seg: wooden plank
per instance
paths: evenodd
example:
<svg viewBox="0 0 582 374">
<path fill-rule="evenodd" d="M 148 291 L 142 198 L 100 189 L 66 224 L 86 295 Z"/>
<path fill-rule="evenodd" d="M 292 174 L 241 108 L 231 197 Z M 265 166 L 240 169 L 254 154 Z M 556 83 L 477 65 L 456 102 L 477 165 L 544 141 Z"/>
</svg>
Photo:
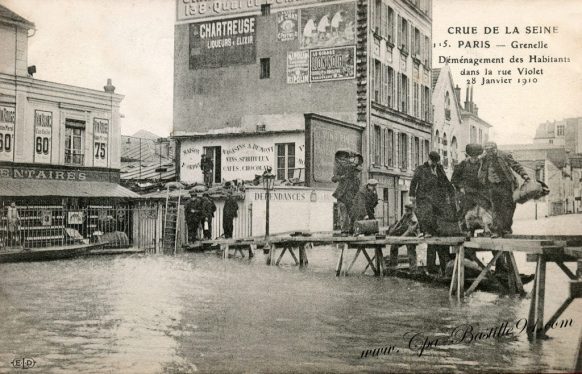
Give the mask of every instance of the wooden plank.
<svg viewBox="0 0 582 374">
<path fill-rule="evenodd" d="M 533 239 L 561 241 L 566 241 L 568 246 L 582 246 L 582 235 L 527 235 L 511 234 L 509 235 L 505 235 L 504 238 L 515 239 Z"/>
<path fill-rule="evenodd" d="M 345 276 L 349 272 L 356 261 L 361 251 L 361 248 L 357 248 L 355 255 L 352 261 L 348 267 L 345 272 Z"/>
<path fill-rule="evenodd" d="M 227 244 L 226 243 L 223 247 L 223 259 L 228 259 L 229 253 L 229 245 Z"/>
<path fill-rule="evenodd" d="M 377 270 L 373 262 L 367 252 L 367 250 L 366 248 L 362 248 L 362 252 L 370 265 L 370 266 L 374 272 L 375 275 L 378 275 L 378 268 Z"/>
<path fill-rule="evenodd" d="M 582 247 L 574 247 L 568 246 L 564 248 L 564 254 L 573 257 L 577 259 L 582 259 Z"/>
<path fill-rule="evenodd" d="M 570 297 L 575 298 L 582 298 L 582 280 L 573 280 L 575 281 L 570 281 Z"/>
<path fill-rule="evenodd" d="M 449 296 L 452 296 L 455 290 L 457 280 L 458 264 L 459 259 L 460 258 L 456 257 L 455 258 L 452 277 L 450 286 L 449 291 Z M 456 290 L 457 292 L 459 291 L 457 290 Z"/>
<path fill-rule="evenodd" d="M 277 266 L 278 266 L 284 254 L 287 250 L 287 249 L 286 245 L 282 250 L 275 264 Z"/>
<path fill-rule="evenodd" d="M 471 294 L 476 289 L 479 284 L 485 277 L 490 270 L 493 265 L 501 255 L 504 252 L 497 252 L 495 256 L 489 261 L 487 265 L 483 267 L 483 269 L 476 279 L 473 282 L 467 291 L 465 295 L 467 296 Z"/>
<path fill-rule="evenodd" d="M 338 276 L 341 274 L 341 270 L 343 261 L 344 252 L 347 246 L 347 244 L 343 244 L 342 246 L 341 244 L 341 250 L 336 267 L 336 276 Z"/>
<path fill-rule="evenodd" d="M 568 277 L 572 280 L 576 280 L 577 278 L 575 274 L 561 261 L 556 261 L 556 263 Z"/>
<path fill-rule="evenodd" d="M 462 246 L 457 246 L 456 248 L 457 256 L 459 257 L 458 278 L 458 284 L 457 299 L 460 301 L 464 296 L 464 247 Z M 440 262 L 440 258 L 439 256 L 439 260 Z"/>
<path fill-rule="evenodd" d="M 534 310 L 534 314 L 533 319 L 531 319 L 536 327 L 535 331 L 530 332 L 533 338 L 539 337 L 544 335 L 543 329 L 544 323 L 545 294 L 546 261 L 543 256 L 539 256 L 536 269 L 536 289 Z M 538 324 L 542 327 L 539 329 L 537 328 Z"/>
<path fill-rule="evenodd" d="M 289 247 L 287 248 L 289 253 L 290 253 L 294 260 L 296 265 L 299 265 L 299 261 L 296 256 L 294 252 L 294 247 Z"/>
<path fill-rule="evenodd" d="M 545 253 L 544 256 L 546 260 L 546 262 L 576 262 L 578 258 L 570 256 L 564 253 L 558 254 L 549 254 Z M 536 262 L 537 260 L 537 254 L 528 254 L 530 253 L 526 254 L 526 261 L 529 262 Z"/>
<path fill-rule="evenodd" d="M 510 267 L 511 276 L 513 276 L 513 279 L 516 289 L 520 296 L 524 296 L 526 294 L 523 287 L 523 283 L 522 283 L 520 274 L 517 266 L 513 252 L 508 252 L 510 253 L 507 253 L 508 264 Z"/>
<path fill-rule="evenodd" d="M 547 332 L 551 327 L 558 319 L 567 308 L 574 300 L 574 298 L 570 297 L 565 300 L 565 301 L 557 310 L 548 321 L 544 326 L 543 329 L 544 334 L 548 333 Z"/>
<path fill-rule="evenodd" d="M 380 276 L 382 276 L 385 274 L 384 257 L 382 251 L 382 246 L 376 246 L 375 249 L 376 267 L 378 270 Z"/>
<path fill-rule="evenodd" d="M 528 318 L 528 323 L 535 323 L 536 314 L 537 300 L 538 293 L 537 290 L 537 286 L 539 282 L 538 270 L 539 266 L 539 261 L 541 256 L 537 256 L 536 263 L 536 270 L 533 287 L 531 293 L 531 297 Z M 533 332 L 527 329 L 528 339 L 532 340 Z"/>
<path fill-rule="evenodd" d="M 517 284 L 516 286 L 514 271 L 510 264 L 510 259 L 509 261 L 508 255 L 512 252 L 504 252 L 502 256 L 503 258 L 504 256 L 506 266 L 508 267 L 507 278 L 508 289 L 509 289 L 511 295 L 515 295 L 517 292 Z M 496 269 L 496 273 L 498 271 L 497 267 Z"/>
</svg>

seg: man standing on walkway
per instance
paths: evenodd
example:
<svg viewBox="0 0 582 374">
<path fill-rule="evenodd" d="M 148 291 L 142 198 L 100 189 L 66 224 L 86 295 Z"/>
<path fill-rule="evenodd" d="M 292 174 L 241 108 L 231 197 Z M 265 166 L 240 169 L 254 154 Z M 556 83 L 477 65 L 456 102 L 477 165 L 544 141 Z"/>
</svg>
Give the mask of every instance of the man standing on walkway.
<svg viewBox="0 0 582 374">
<path fill-rule="evenodd" d="M 429 152 L 429 160 L 422 165 L 418 166 L 414 173 L 410 187 L 410 199 L 412 203 L 416 205 L 416 214 L 419 220 L 420 228 L 425 237 L 435 236 L 439 234 L 437 220 L 448 215 L 450 207 L 450 198 L 454 193 L 454 189 L 448 179 L 440 162 L 440 155 L 434 151 Z M 436 273 L 436 252 L 438 252 L 441 271 L 444 273 L 446 265 L 449 260 L 449 247 L 440 245 L 429 244 L 427 250 L 427 270 L 431 273 Z"/>
<path fill-rule="evenodd" d="M 517 204 L 513 201 L 513 191 L 518 188 L 518 183 L 517 178 L 513 175 L 512 170 L 522 177 L 527 182 L 530 178 L 522 166 L 516 161 L 515 161 L 510 153 L 503 152 L 498 150 L 496 143 L 492 142 L 485 143 L 485 150 L 486 154 L 479 172 L 479 179 L 481 183 L 487 190 L 492 204 L 493 222 L 492 226 L 493 237 L 497 237 L 512 233 L 513 215 Z"/>
<path fill-rule="evenodd" d="M 405 212 L 401 219 L 393 226 L 390 227 L 388 231 L 388 236 L 416 237 L 420 233 L 418 220 L 414 212 L 414 204 L 405 204 Z M 417 270 L 417 263 L 416 244 L 407 244 L 406 247 L 409 260 L 409 271 L 414 272 Z M 398 262 L 398 249 L 401 245 L 393 244 L 390 249 L 389 268 L 396 269 Z"/>
<path fill-rule="evenodd" d="M 350 212 L 352 208 L 353 200 L 360 187 L 361 179 L 360 181 L 361 166 L 363 159 L 361 155 L 345 150 L 340 150 L 336 152 L 335 158 L 334 173 L 331 181 L 338 183 L 337 187 L 333 195 L 338 201 L 339 218 L 342 235 L 346 235 L 351 232 Z"/>
<path fill-rule="evenodd" d="M 212 231 L 212 222 L 216 208 L 215 204 L 208 193 L 204 193 L 202 198 L 202 202 L 203 222 L 202 220 L 204 237 L 206 239 L 211 239 Z"/>
<path fill-rule="evenodd" d="M 378 196 L 376 191 L 376 187 L 379 182 L 375 179 L 369 179 L 366 185 L 362 186 L 356 195 L 353 202 L 351 219 L 352 217 L 352 228 L 356 221 L 367 219 L 375 219 L 375 208 L 378 203 Z"/>
<path fill-rule="evenodd" d="M 237 201 L 234 197 L 233 193 L 233 189 L 231 187 L 230 182 L 227 182 L 227 195 L 223 209 L 223 230 L 225 238 L 232 238 L 233 234 L 233 223 L 234 219 L 238 214 L 238 205 Z"/>
</svg>

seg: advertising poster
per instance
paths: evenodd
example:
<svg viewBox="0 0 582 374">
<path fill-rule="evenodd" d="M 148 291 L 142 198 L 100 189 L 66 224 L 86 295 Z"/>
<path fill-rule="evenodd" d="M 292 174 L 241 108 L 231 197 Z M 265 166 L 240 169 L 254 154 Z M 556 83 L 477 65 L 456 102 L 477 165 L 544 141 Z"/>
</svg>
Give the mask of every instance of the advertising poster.
<svg viewBox="0 0 582 374">
<path fill-rule="evenodd" d="M 282 10 L 277 13 L 277 25 L 278 29 L 277 34 L 277 39 L 280 41 L 289 41 L 296 40 L 298 36 L 298 10 Z"/>
<path fill-rule="evenodd" d="M 35 163 L 51 163 L 51 158 L 52 133 L 53 117 L 52 112 L 37 110 L 35 110 L 35 118 L 34 159 Z"/>
<path fill-rule="evenodd" d="M 301 23 L 300 21 L 301 38 L 300 42 L 301 48 L 307 49 L 331 47 L 355 44 L 355 3 L 343 3 L 301 9 Z"/>
<path fill-rule="evenodd" d="M 101 167 L 108 167 L 108 158 L 109 136 L 109 120 L 106 119 L 94 118 L 93 123 L 94 149 L 93 147 L 94 155 L 94 166 Z"/>
<path fill-rule="evenodd" d="M 339 47 L 335 48 L 312 50 L 310 52 L 310 82 L 315 82 L 351 79 L 355 77 L 355 47 Z"/>
<path fill-rule="evenodd" d="M 52 213 L 50 210 L 42 210 L 41 213 L 40 218 L 42 226 L 52 226 L 52 220 L 53 222 Z"/>
<path fill-rule="evenodd" d="M 292 51 L 287 53 L 287 83 L 292 84 L 309 83 L 309 51 Z"/>
<path fill-rule="evenodd" d="M 190 56 L 190 69 L 215 68 L 233 65 L 250 64 L 256 63 L 256 17 L 241 17 L 225 20 L 219 20 L 190 24 Z"/>
<path fill-rule="evenodd" d="M 0 106 L 0 161 L 13 161 L 14 149 L 14 134 L 15 120 L 16 112 L 14 107 Z"/>
</svg>

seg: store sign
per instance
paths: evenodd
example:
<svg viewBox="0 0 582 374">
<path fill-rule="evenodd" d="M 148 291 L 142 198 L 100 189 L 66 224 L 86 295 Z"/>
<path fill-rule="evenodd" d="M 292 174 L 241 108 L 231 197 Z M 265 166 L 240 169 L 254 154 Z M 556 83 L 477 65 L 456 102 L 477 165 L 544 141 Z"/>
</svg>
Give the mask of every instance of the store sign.
<svg viewBox="0 0 582 374">
<path fill-rule="evenodd" d="M 14 151 L 14 133 L 16 113 L 14 107 L 0 106 L 0 161 L 13 161 Z"/>
<path fill-rule="evenodd" d="M 33 167 L 13 165 L 11 166 L 4 166 L 0 167 L 0 179 L 5 178 L 36 180 L 50 180 L 73 181 L 97 181 L 118 183 L 119 179 L 119 172 L 117 171 L 79 170 L 63 169 L 52 167 Z"/>
<path fill-rule="evenodd" d="M 272 12 L 287 8 L 319 3 L 322 0 L 225 0 L 176 0 L 177 9 L 176 10 L 177 22 L 196 21 L 244 15 L 260 14 L 262 4 L 269 4 Z"/>
<path fill-rule="evenodd" d="M 108 143 L 109 125 L 109 121 L 105 119 L 94 118 L 93 123 L 94 148 L 93 155 L 94 159 L 93 164 L 97 167 L 108 167 Z"/>
<path fill-rule="evenodd" d="M 190 69 L 211 68 L 221 67 L 233 65 L 250 64 L 256 63 L 256 17 L 240 17 L 231 19 L 210 21 L 202 23 L 190 24 L 190 43 L 189 47 L 190 59 Z"/>
<path fill-rule="evenodd" d="M 355 47 L 349 46 L 351 47 L 341 47 L 325 49 L 313 50 L 310 51 L 310 81 L 314 82 L 338 80 L 347 79 L 351 79 L 355 77 Z"/>
<path fill-rule="evenodd" d="M 301 38 L 301 48 L 307 49 L 331 47 L 349 45 L 354 45 L 356 40 L 355 35 L 355 3 L 342 3 L 330 5 L 314 7 L 301 10 L 301 20 L 300 27 L 302 31 Z"/>
<path fill-rule="evenodd" d="M 51 112 L 39 110 L 35 110 L 34 124 L 35 128 L 34 143 L 34 163 L 50 163 L 51 161 L 52 128 L 53 122 L 53 113 Z"/>
<path fill-rule="evenodd" d="M 289 41 L 296 40 L 298 36 L 298 14 L 297 10 L 283 10 L 277 13 L 277 23 L 278 27 L 277 38 L 280 41 Z"/>
<path fill-rule="evenodd" d="M 287 83 L 292 84 L 309 83 L 309 51 L 292 51 L 287 53 Z"/>
</svg>

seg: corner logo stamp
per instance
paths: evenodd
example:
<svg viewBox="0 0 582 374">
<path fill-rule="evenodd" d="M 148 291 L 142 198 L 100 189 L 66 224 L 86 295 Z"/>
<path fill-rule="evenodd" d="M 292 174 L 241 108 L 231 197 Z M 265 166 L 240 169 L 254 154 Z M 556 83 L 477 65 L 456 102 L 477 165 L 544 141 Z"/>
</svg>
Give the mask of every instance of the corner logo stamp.
<svg viewBox="0 0 582 374">
<path fill-rule="evenodd" d="M 34 368 L 36 364 L 35 360 L 31 358 L 16 358 L 11 361 L 13 368 L 17 368 L 26 369 Z"/>
</svg>

